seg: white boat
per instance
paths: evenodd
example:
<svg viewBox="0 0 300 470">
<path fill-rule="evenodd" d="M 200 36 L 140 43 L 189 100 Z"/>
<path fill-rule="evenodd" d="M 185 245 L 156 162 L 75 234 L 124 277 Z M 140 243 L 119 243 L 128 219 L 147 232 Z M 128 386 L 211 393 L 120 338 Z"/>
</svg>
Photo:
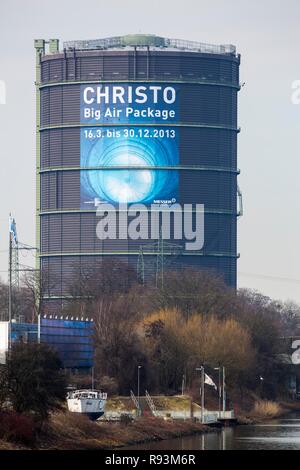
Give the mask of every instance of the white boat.
<svg viewBox="0 0 300 470">
<path fill-rule="evenodd" d="M 78 413 L 82 414 L 87 415 L 90 419 L 95 420 L 104 414 L 107 397 L 107 394 L 97 390 L 90 390 L 87 389 L 83 390 L 76 390 L 68 393 L 67 398 L 68 410 L 73 413 Z"/>
</svg>

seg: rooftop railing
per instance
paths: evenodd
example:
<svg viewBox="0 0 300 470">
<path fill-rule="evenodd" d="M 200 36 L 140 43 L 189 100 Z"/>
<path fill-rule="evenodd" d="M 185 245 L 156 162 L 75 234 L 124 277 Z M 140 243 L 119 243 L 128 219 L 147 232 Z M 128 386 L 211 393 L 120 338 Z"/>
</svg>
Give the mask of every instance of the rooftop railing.
<svg viewBox="0 0 300 470">
<path fill-rule="evenodd" d="M 90 50 L 135 47 L 142 48 L 147 47 L 159 49 L 165 48 L 199 52 L 201 53 L 216 54 L 225 54 L 236 55 L 236 47 L 230 44 L 224 45 L 216 45 L 187 40 L 164 38 L 156 36 L 146 35 L 137 35 L 135 36 L 120 36 L 91 40 L 82 40 L 68 41 L 63 44 L 64 49 L 86 50 Z"/>
</svg>

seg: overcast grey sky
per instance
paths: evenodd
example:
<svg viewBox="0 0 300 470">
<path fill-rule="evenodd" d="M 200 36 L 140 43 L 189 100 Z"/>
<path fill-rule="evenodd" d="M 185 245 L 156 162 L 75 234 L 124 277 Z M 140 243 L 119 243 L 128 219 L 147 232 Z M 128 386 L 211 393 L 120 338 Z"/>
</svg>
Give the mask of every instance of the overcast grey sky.
<svg viewBox="0 0 300 470">
<path fill-rule="evenodd" d="M 0 8 L 0 80 L 5 80 L 7 89 L 6 105 L 0 105 L 0 153 L 1 157 L 0 188 L 0 276 L 6 280 L 7 258 L 8 216 L 10 210 L 16 218 L 20 241 L 35 245 L 35 92 L 34 85 L 35 63 L 34 38 L 58 38 L 64 40 L 96 38 L 140 32 L 204 42 L 234 44 L 242 55 L 241 70 L 241 81 L 246 83 L 239 95 L 239 124 L 242 128 L 239 138 L 238 152 L 241 171 L 239 182 L 244 198 L 244 215 L 238 226 L 238 247 L 241 257 L 238 262 L 239 286 L 255 288 L 272 297 L 300 301 L 300 239 L 299 184 L 300 107 L 291 103 L 291 83 L 300 78 L 300 0 L 183 0 L 145 0 L 87 0 L 83 2 L 67 0 L 53 0 L 46 2 L 35 0 L 2 0 Z M 21 258 L 21 263 L 27 264 L 30 258 Z"/>
</svg>

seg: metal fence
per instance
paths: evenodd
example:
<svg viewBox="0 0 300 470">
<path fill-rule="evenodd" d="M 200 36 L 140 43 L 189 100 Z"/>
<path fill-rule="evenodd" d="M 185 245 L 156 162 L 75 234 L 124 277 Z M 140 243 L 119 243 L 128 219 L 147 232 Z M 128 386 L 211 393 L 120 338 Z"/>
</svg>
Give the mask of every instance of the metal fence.
<svg viewBox="0 0 300 470">
<path fill-rule="evenodd" d="M 129 40 L 130 36 L 119 36 L 99 39 L 91 40 L 83 40 L 67 41 L 63 43 L 64 49 L 89 50 L 101 49 L 120 48 L 131 46 L 136 46 L 143 47 L 147 46 L 154 47 L 171 48 L 195 51 L 203 53 L 216 54 L 236 54 L 236 49 L 234 45 L 216 45 L 194 41 L 178 39 L 163 38 L 156 36 L 138 35 Z M 143 36 L 144 38 L 144 45 L 143 42 Z"/>
</svg>

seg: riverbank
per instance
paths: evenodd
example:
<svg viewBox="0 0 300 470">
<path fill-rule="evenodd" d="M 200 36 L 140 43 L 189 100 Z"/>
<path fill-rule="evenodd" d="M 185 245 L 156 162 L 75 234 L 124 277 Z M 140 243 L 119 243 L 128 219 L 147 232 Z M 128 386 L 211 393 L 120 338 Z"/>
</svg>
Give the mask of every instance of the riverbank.
<svg viewBox="0 0 300 470">
<path fill-rule="evenodd" d="M 195 435 L 175 439 L 171 439 L 158 442 L 154 442 L 131 446 L 126 448 L 133 451 L 138 450 L 145 450 L 162 453 L 166 450 L 171 451 L 179 451 L 183 449 L 187 449 L 195 451 L 200 450 L 241 450 L 245 451 L 256 450 L 300 450 L 300 412 L 293 412 L 280 418 L 275 419 L 263 424 L 262 423 L 246 426 L 237 426 L 223 427 L 219 433 L 213 433 L 200 436 Z"/>
<path fill-rule="evenodd" d="M 141 443 L 161 440 L 211 432 L 214 430 L 199 423 L 194 423 L 190 421 L 181 421 L 165 420 L 153 417 L 141 418 L 126 424 L 122 423 L 112 423 L 102 422 L 94 423 L 82 416 L 72 415 L 68 413 L 53 416 L 46 434 L 46 439 L 40 443 L 44 448 L 61 449 L 111 449 Z"/>
<path fill-rule="evenodd" d="M 59 413 L 52 416 L 48 427 L 38 444 L 40 449 L 55 449 L 62 450 L 66 449 L 71 450 L 76 449 L 89 450 L 114 449 L 146 443 L 152 443 L 172 439 L 221 432 L 220 428 L 203 425 L 198 422 L 157 418 L 153 417 L 142 417 L 129 423 L 115 422 L 99 422 L 95 423 L 90 421 L 85 416 L 79 416 L 69 413 Z M 248 416 L 248 422 L 242 424 L 252 424 L 266 422 L 280 417 L 289 413 L 300 409 L 300 404 L 285 402 L 280 402 L 260 401 L 259 403 Z"/>
<path fill-rule="evenodd" d="M 237 424 L 243 425 L 252 424 L 257 424 L 265 422 L 274 419 L 279 418 L 292 412 L 296 411 L 300 412 L 300 403 L 294 402 L 281 401 L 275 402 L 267 400 L 257 400 L 254 404 L 253 408 L 248 412 L 240 410 L 237 414 Z"/>
<path fill-rule="evenodd" d="M 212 432 L 218 432 L 218 429 L 209 427 L 201 424 L 190 421 L 184 421 L 164 420 L 159 418 L 149 417 L 146 418 L 142 417 L 132 422 L 126 423 L 115 422 L 111 423 L 105 422 L 91 422 L 88 418 L 66 412 L 53 414 L 48 422 L 37 436 L 34 445 L 28 446 L 15 442 L 9 442 L 5 440 L 0 440 L 0 449 L 15 450 L 19 449 L 54 450 L 101 450 L 119 448 L 131 445 L 158 441 L 168 439 Z"/>
<path fill-rule="evenodd" d="M 60 412 L 52 415 L 48 423 L 42 427 L 42 431 L 37 432 L 30 444 L 24 440 L 29 438 L 29 431 L 26 427 L 26 419 L 23 424 L 19 419 L 17 427 L 19 431 L 10 435 L 6 434 L 5 439 L 0 440 L 0 449 L 13 450 L 23 449 L 66 450 L 96 450 L 115 449 L 144 443 L 148 443 L 195 435 L 201 435 L 216 432 L 221 432 L 219 428 L 206 426 L 190 420 L 176 420 L 151 417 L 142 417 L 134 421 L 126 420 L 115 422 L 108 422 L 102 421 L 92 422 L 84 416 L 65 412 Z M 258 424 L 275 419 L 294 411 L 300 411 L 300 403 L 261 401 L 249 412 L 241 411 L 237 414 L 237 424 Z"/>
</svg>

